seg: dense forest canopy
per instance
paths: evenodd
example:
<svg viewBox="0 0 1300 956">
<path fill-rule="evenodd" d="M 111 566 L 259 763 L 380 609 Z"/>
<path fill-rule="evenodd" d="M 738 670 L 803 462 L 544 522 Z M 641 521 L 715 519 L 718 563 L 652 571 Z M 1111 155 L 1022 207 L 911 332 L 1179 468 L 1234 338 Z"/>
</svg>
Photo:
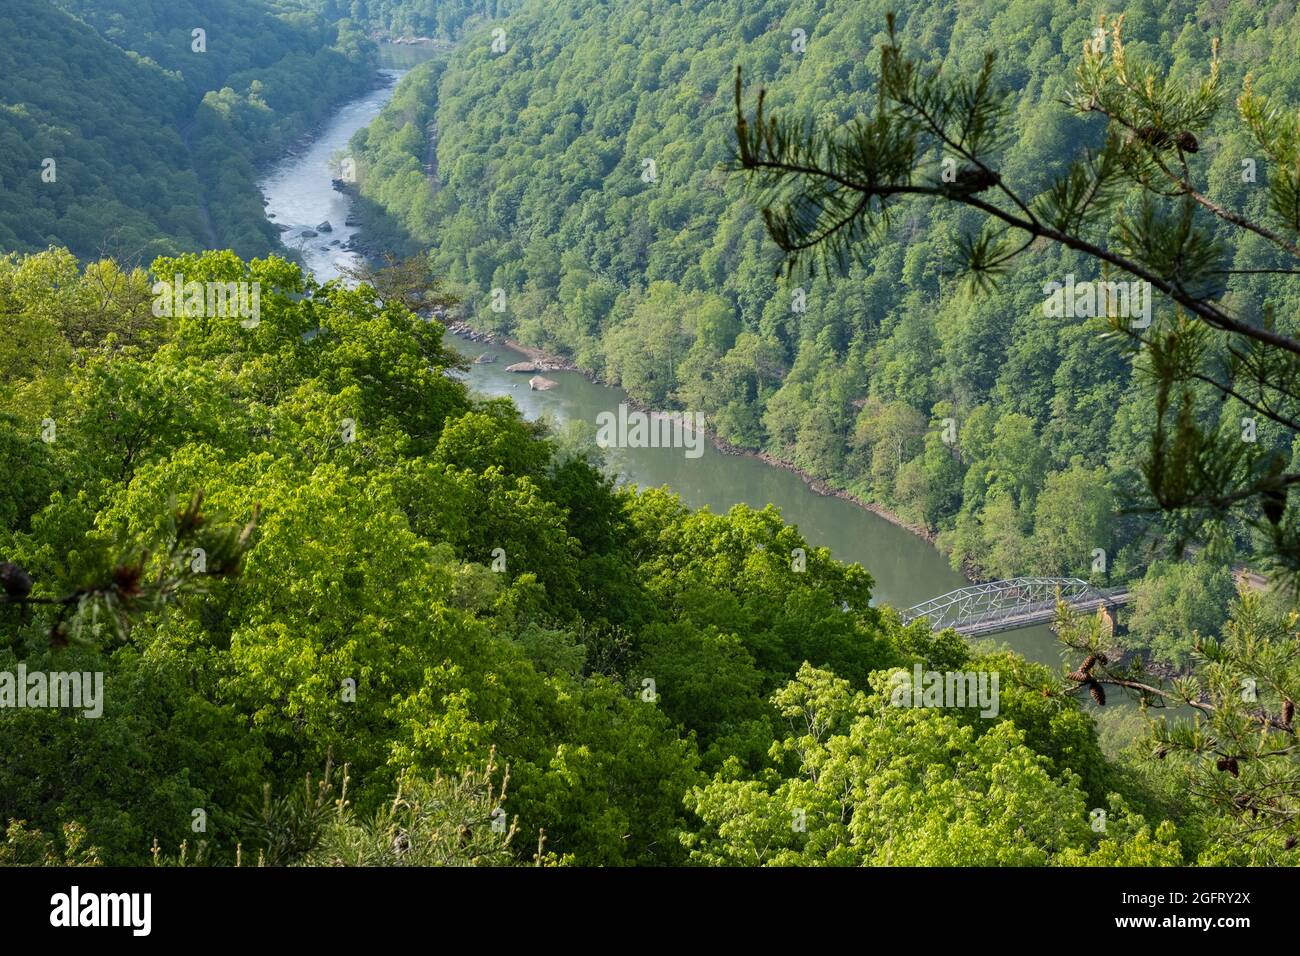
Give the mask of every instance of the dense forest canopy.
<svg viewBox="0 0 1300 956">
<path fill-rule="evenodd" d="M 150 277 L 100 262 L 80 271 L 67 253 L 54 251 L 0 262 L 0 295 L 35 348 L 5 354 L 0 449 L 17 479 L 0 491 L 0 553 L 31 577 L 35 597 L 98 593 L 125 607 L 201 534 L 259 515 L 242 557 L 200 592 L 182 591 L 119 628 L 98 617 L 72 629 L 52 605 L 5 605 L 0 669 L 102 670 L 111 689 L 99 721 L 48 709 L 4 709 L 0 782 L 12 853 L 92 847 L 104 863 L 143 863 L 155 837 L 169 857 L 194 836 L 192 810 L 205 810 L 207 860 L 230 863 L 238 846 L 283 864 L 365 852 L 362 828 L 399 786 L 436 788 L 490 757 L 510 768 L 509 810 L 526 860 L 543 828 L 547 858 L 592 864 L 715 862 L 1178 862 L 1203 847 L 1176 838 L 1161 787 L 1104 758 L 1082 705 L 1046 669 L 1006 654 L 977 655 L 958 638 L 870 606 L 872 578 L 808 543 L 772 509 L 690 512 L 669 491 L 618 491 L 590 462 L 595 449 L 566 447 L 503 400 L 474 401 L 452 377 L 439 326 L 377 301 L 368 287 L 319 286 L 286 261 L 210 253 L 154 262 L 154 274 L 262 283 L 260 324 L 247 330 L 236 317 L 156 319 L 137 308 Z M 912 667 L 1000 671 L 999 713 L 890 707 L 888 675 Z M 283 846 L 305 773 L 321 774 L 329 762 L 348 765 L 353 813 L 304 846 Z M 77 347 L 78 311 L 103 316 L 106 338 Z M 1087 823 L 1091 808 L 1110 806 L 1114 825 L 1101 837 Z M 994 818 L 979 809 L 992 788 L 1008 800 Z M 286 806 L 258 813 L 264 785 Z M 452 812 L 486 812 L 466 792 Z M 875 768 L 881 756 L 894 766 L 886 789 Z M 789 828 L 791 807 L 803 810 L 804 829 Z M 846 795 L 860 810 L 847 818 L 837 808 Z M 502 853 L 500 838 L 470 855 Z M 888 804 L 893 825 L 874 828 Z"/>
<path fill-rule="evenodd" d="M 500 22 L 510 46 L 494 55 L 486 27 L 446 58 L 413 71 L 378 122 L 357 137 L 365 195 L 383 206 L 416 246 L 430 247 L 434 269 L 458 285 L 474 324 L 564 354 L 651 405 L 702 411 L 723 440 L 776 456 L 934 532 L 956 566 L 987 579 L 1034 573 L 1083 576 L 1104 584 L 1150 573 L 1152 593 L 1176 589 L 1150 540 L 1151 521 L 1128 511 L 1143 502 L 1142 451 L 1153 423 L 1152 403 L 1121 340 L 1105 336 L 1107 317 L 1045 308 L 1049 287 L 1107 279 L 1084 256 L 1046 244 L 1032 246 L 998 288 L 976 297 L 962 294 L 955 276 L 963 237 L 977 221 L 967 209 L 900 205 L 891 229 L 843 274 L 777 276 L 781 260 L 741 182 L 723 171 L 734 145 L 730 84 L 739 65 L 749 89 L 766 88 L 768 110 L 834 126 L 874 110 L 887 3 L 631 2 L 524 6 Z M 1084 46 L 1105 10 L 1076 2 L 940 3 L 898 10 L 899 42 L 924 65 L 970 72 L 990 48 L 1013 105 L 1000 173 L 1032 196 L 1082 151 L 1100 145 L 1106 124 L 1062 109 Z M 1208 71 L 1213 39 L 1219 38 L 1224 86 L 1239 90 L 1249 68 L 1255 88 L 1290 103 L 1300 97 L 1294 57 L 1300 18 L 1289 4 L 1125 4 L 1126 47 L 1181 82 Z M 1229 114 L 1199 143 L 1208 196 L 1230 209 L 1256 217 L 1266 208 L 1267 161 Z M 1296 309 L 1295 279 L 1251 273 L 1232 277 L 1227 292 L 1240 312 L 1289 317 Z M 1282 263 L 1260 237 L 1234 235 L 1225 222 L 1219 231 L 1232 268 L 1262 270 Z M 1206 561 L 1213 567 L 1252 560 L 1256 544 L 1249 527 L 1229 522 L 1219 528 Z M 1261 416 L 1255 440 L 1291 459 L 1290 435 Z M 1249 412 L 1230 401 L 1221 407 L 1225 427 Z M 423 164 L 436 148 L 436 182 L 426 185 Z M 487 308 L 494 288 L 506 293 L 506 311 Z M 1168 654 L 1186 656 L 1188 635 Z"/>
<path fill-rule="evenodd" d="M 875 108 L 884 1 L 614 0 L 267 0 L 255 3 L 17 0 L 0 13 L 3 95 L 0 219 L 0 469 L 0 703 L 6 674 L 77 671 L 104 676 L 96 715 L 51 706 L 0 706 L 0 864 L 1165 865 L 1291 864 L 1300 834 L 1300 797 L 1292 767 L 1300 617 L 1279 595 L 1237 590 L 1230 568 L 1255 556 L 1250 528 L 1238 524 L 1161 561 L 1162 526 L 1123 507 L 1144 492 L 1138 464 L 1153 421 L 1149 392 L 1101 316 L 1052 314 L 1043 303 L 1048 283 L 1099 278 L 1088 258 L 1035 245 L 997 291 L 963 296 L 953 272 L 970 218 L 956 207 L 902 208 L 888 233 L 844 274 L 787 277 L 752 198 L 732 175 L 734 69 L 769 89 L 768 107 L 838 125 Z M 617 486 L 593 444 L 470 392 L 441 324 L 375 283 L 320 282 L 274 250 L 253 173 L 375 76 L 375 37 L 433 37 L 456 44 L 406 76 L 381 117 L 353 141 L 369 235 L 416 260 L 393 275 L 431 274 L 477 327 L 568 356 L 652 406 L 700 411 L 724 441 L 770 454 L 934 533 L 955 564 L 982 578 L 1033 572 L 1132 582 L 1137 595 L 1124 634 L 1093 617 L 1058 621 L 1068 665 L 1053 669 L 874 605 L 871 569 L 838 562 L 770 508 L 691 511 L 671 490 Z M 1104 132 L 1058 108 L 1100 10 L 1069 0 L 943 1 L 899 12 L 908 54 L 969 73 L 992 46 L 1015 103 L 1003 172 L 1038 186 Z M 1127 5 L 1129 45 L 1175 77 L 1195 78 L 1218 36 L 1226 77 L 1297 104 L 1299 17 L 1288 5 L 1135 2 Z M 1136 684 L 1152 656 L 1199 719 L 1103 749 L 1090 708 L 1108 703 L 1097 674 L 1123 666 Z M 1252 214 L 1267 200 L 1242 173 L 1248 143 L 1226 125 L 1201 141 L 1214 199 Z M 259 316 L 157 308 L 154 282 L 171 279 L 258 288 Z M 1226 290 L 1246 313 L 1294 314 L 1292 278 L 1234 275 Z M 950 707 L 899 699 L 899 686 L 934 675 L 971 675 L 982 695 Z M 1273 254 L 1224 232 L 1233 262 L 1263 268 Z M 1261 420 L 1257 441 L 1290 457 L 1289 436 Z"/>
<path fill-rule="evenodd" d="M 348 21 L 333 23 L 300 11 L 281 12 L 258 0 L 205 3 L 12 0 L 0 12 L 0 143 L 5 157 L 0 169 L 0 249 L 33 252 L 54 243 L 86 257 L 107 252 L 146 264 L 158 253 L 228 246 L 246 255 L 265 253 L 278 246 L 277 233 L 262 215 L 256 169 L 279 155 L 342 100 L 365 90 L 374 78 L 374 45 Z"/>
<path fill-rule="evenodd" d="M 381 35 L 401 39 L 456 39 L 467 29 L 507 15 L 521 5 L 521 0 L 280 0 L 281 4 L 305 7 L 330 20 L 348 19 L 364 24 Z"/>
</svg>

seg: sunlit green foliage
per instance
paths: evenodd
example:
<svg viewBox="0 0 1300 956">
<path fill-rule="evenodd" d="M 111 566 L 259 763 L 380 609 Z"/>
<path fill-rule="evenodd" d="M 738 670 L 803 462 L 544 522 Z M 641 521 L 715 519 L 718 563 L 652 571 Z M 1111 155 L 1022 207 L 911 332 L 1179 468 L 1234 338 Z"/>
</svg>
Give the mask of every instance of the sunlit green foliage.
<svg viewBox="0 0 1300 956">
<path fill-rule="evenodd" d="M 156 260 L 154 273 L 261 282 L 261 322 L 246 328 L 237 317 L 185 315 L 142 330 L 131 297 L 98 299 L 111 262 L 63 275 L 57 251 L 6 262 L 1 287 L 24 289 L 15 308 L 46 348 L 40 361 L 6 365 L 0 439 L 35 463 L 4 496 L 0 556 L 31 575 L 30 595 L 0 602 L 0 669 L 104 671 L 104 716 L 94 719 L 40 707 L 0 710 L 0 818 L 11 821 L 14 859 L 63 853 L 43 835 L 81 826 L 66 852 L 114 863 L 275 863 L 530 862 L 544 829 L 544 860 L 593 864 L 674 864 L 699 859 L 719 813 L 693 796 L 713 778 L 802 788 L 786 739 L 783 689 L 796 674 L 816 674 L 856 699 L 880 693 L 895 667 L 995 668 L 1005 675 L 1000 717 L 992 722 L 969 713 L 889 715 L 890 721 L 934 720 L 958 747 L 989 748 L 990 774 L 1006 759 L 1032 763 L 1030 801 L 1052 794 L 1038 813 L 1056 817 L 1002 856 L 1024 861 L 1043 858 L 1030 844 L 1061 829 L 1083 853 L 1091 846 L 1081 805 L 1119 791 L 1143 802 L 1101 755 L 1091 723 L 1070 697 L 1048 694 L 1049 675 L 1009 654 L 975 658 L 955 635 L 901 627 L 892 611 L 871 607 L 871 577 L 811 546 L 772 509 L 690 512 L 671 492 L 618 490 L 583 457 L 567 453 L 504 400 L 474 401 L 458 380 L 439 325 L 378 299 L 373 289 L 318 284 L 281 259 L 243 261 L 228 252 Z M 167 601 L 124 604 L 124 624 L 63 645 L 58 598 L 98 574 L 121 580 L 122 554 L 136 554 L 142 582 L 172 566 L 173 552 L 143 543 L 222 530 L 229 516 L 254 514 L 234 569 L 195 585 L 179 578 Z M 1001 836 L 967 820 L 967 850 L 946 839 L 902 853 L 875 842 L 854 852 L 873 862 L 976 862 Z M 104 338 L 83 338 L 47 317 L 54 294 L 98 303 Z M 510 840 L 489 824 L 509 765 Z M 437 836 L 463 809 L 464 843 Z M 45 421 L 58 423 L 54 441 L 41 440 Z M 225 561 L 212 543 L 209 571 Z"/>
<path fill-rule="evenodd" d="M 746 110 L 759 87 L 767 88 L 765 110 L 797 122 L 837 125 L 875 116 L 886 12 L 897 9 L 899 43 L 924 66 L 975 76 L 986 50 L 997 50 L 995 80 L 1010 91 L 1001 131 L 986 130 L 1001 173 L 1031 195 L 1104 138 L 1102 123 L 1065 109 L 1085 40 L 1095 40 L 1096 17 L 1078 4 L 833 2 L 810 6 L 713 0 L 683 4 L 622 0 L 614 8 L 576 3 L 563 17 L 541 4 L 526 4 L 500 21 L 511 41 L 505 54 L 492 54 L 487 30 L 471 31 L 449 59 L 413 71 L 380 121 L 356 142 L 367 172 L 362 192 L 390 210 L 462 296 L 474 323 L 568 355 L 647 402 L 702 411 L 722 438 L 775 455 L 937 532 L 955 564 L 988 578 L 1030 572 L 1111 577 L 1139 573 L 1151 559 L 1150 520 L 1116 514 L 1135 503 L 1144 482 L 1139 466 L 1154 415 L 1151 397 L 1103 317 L 1045 315 L 1044 285 L 1103 278 L 1086 258 L 1042 242 L 1025 250 L 999 285 L 968 296 L 954 279 L 970 214 L 950 205 L 894 205 L 891 223 L 841 275 L 777 277 L 780 256 L 737 178 L 721 172 L 736 141 L 732 105 L 734 69 L 743 68 Z M 1126 50 L 1173 78 L 1167 96 L 1208 70 L 1212 38 L 1220 38 L 1220 78 L 1228 89 L 1255 70 L 1254 94 L 1300 101 L 1300 81 L 1290 51 L 1300 20 L 1232 3 L 1205 14 L 1190 0 L 1164 5 L 1126 3 Z M 1197 162 L 1209 171 L 1208 197 L 1252 217 L 1278 202 L 1265 156 L 1229 114 L 1205 129 Z M 1238 312 L 1293 315 L 1297 306 L 1294 278 L 1241 273 L 1226 286 Z M 1261 244 L 1210 223 L 1235 268 L 1264 268 L 1277 258 Z M 1289 437 L 1261 417 L 1257 449 L 1290 455 Z M 1228 520 L 1221 534 L 1244 557 L 1257 545 L 1250 525 Z M 1255 102 L 1264 138 L 1285 148 L 1285 123 Z M 1233 401 L 1205 409 L 1209 419 L 1233 428 L 1248 410 Z M 920 182 L 939 177 L 941 156 L 930 150 L 907 172 Z M 506 313 L 486 307 L 493 288 L 507 291 Z M 1243 180 L 1242 158 L 1256 157 L 1257 180 Z M 1106 572 L 1093 571 L 1095 548 L 1107 551 Z M 796 30 L 804 31 L 806 50 L 795 52 Z"/>
</svg>

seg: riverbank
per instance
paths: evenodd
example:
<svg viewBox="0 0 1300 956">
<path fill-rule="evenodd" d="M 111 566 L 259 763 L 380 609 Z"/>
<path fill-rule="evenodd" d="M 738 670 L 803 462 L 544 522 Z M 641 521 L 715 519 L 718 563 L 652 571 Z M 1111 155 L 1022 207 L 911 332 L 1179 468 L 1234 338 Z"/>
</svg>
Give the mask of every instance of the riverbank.
<svg viewBox="0 0 1300 956">
<path fill-rule="evenodd" d="M 403 71 L 382 66 L 365 94 L 338 107 L 330 120 L 316 130 L 313 138 L 292 148 L 259 182 L 264 201 L 264 213 L 279 232 L 279 253 L 297 262 L 322 283 L 340 277 L 360 263 L 363 255 L 356 250 L 366 245 L 356 237 L 360 223 L 353 212 L 358 203 L 355 189 L 341 181 L 337 165 L 339 156 L 346 153 L 353 134 L 373 121 L 393 95 Z M 331 229 L 319 230 L 319 224 L 328 221 Z"/>
<path fill-rule="evenodd" d="M 305 127 L 298 137 L 278 156 L 255 163 L 255 172 L 259 183 L 285 162 L 300 157 L 325 133 L 342 107 L 376 91 L 395 87 L 400 78 L 400 71 L 384 65 L 382 55 L 376 58 L 373 64 L 374 68 L 369 82 L 358 90 L 333 102 L 321 117 Z"/>
<path fill-rule="evenodd" d="M 723 454 L 751 458 L 796 475 L 808 489 L 820 495 L 844 500 L 920 538 L 937 549 L 937 536 L 931 529 L 908 521 L 889 509 L 877 503 L 867 501 L 810 473 L 793 463 L 762 450 L 755 450 L 734 444 L 705 428 L 704 432 L 716 450 Z M 540 371 L 572 371 L 580 374 L 596 385 L 610 386 L 593 371 L 582 368 L 563 356 L 474 329 L 462 320 L 443 321 L 449 331 L 459 336 L 481 344 L 497 345 L 521 354 Z M 658 411 L 629 395 L 626 400 L 629 407 L 652 414 Z M 963 574 L 969 581 L 974 579 L 964 570 Z"/>
<path fill-rule="evenodd" d="M 571 361 L 561 356 L 528 346 L 514 340 L 500 338 L 493 333 L 475 330 L 462 320 L 448 320 L 444 315 L 435 313 L 433 317 L 442 322 L 449 331 L 458 336 L 480 344 L 496 345 L 507 348 L 520 354 L 534 367 L 531 371 L 567 371 L 581 373 L 595 384 L 605 384 L 587 370 L 581 369 Z"/>
<path fill-rule="evenodd" d="M 408 41 L 404 43 L 380 41 L 371 80 L 360 96 L 333 107 L 329 116 L 307 129 L 272 167 L 258 171 L 267 218 L 278 231 L 278 252 L 314 272 L 321 281 L 339 276 L 341 270 L 330 259 L 330 246 L 343 252 L 354 266 L 363 258 L 374 258 L 391 249 L 370 238 L 377 223 L 363 223 L 363 204 L 357 182 L 343 182 L 336 167 L 328 175 L 337 203 L 326 203 L 318 214 L 305 211 L 312 198 L 306 186 L 299 196 L 282 196 L 274 209 L 267 191 L 278 191 L 274 183 L 283 171 L 296 165 L 315 164 L 321 171 L 336 166 L 339 155 L 349 153 L 352 135 L 373 121 L 409 70 L 450 48 L 450 44 Z M 300 241 L 292 246 L 285 238 L 295 224 L 308 229 L 327 219 L 332 225 L 330 242 L 319 243 L 316 236 L 296 236 Z"/>
<path fill-rule="evenodd" d="M 815 493 L 847 501 L 895 525 L 924 540 L 937 549 L 937 534 L 927 527 L 910 522 L 882 505 L 862 499 L 845 489 L 838 488 L 822 479 L 817 478 L 793 463 L 779 458 L 766 451 L 756 451 L 738 446 L 732 446 L 723 439 L 714 435 L 709 435 L 715 446 L 725 453 L 742 455 L 755 458 L 773 467 L 781 468 L 795 474 Z M 724 446 L 733 449 L 728 451 Z"/>
</svg>

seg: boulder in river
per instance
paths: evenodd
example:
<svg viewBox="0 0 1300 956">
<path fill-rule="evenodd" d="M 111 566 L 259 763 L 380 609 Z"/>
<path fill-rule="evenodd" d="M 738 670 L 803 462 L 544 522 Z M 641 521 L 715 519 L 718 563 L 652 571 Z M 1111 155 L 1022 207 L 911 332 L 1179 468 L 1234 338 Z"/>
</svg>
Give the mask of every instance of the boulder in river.
<svg viewBox="0 0 1300 956">
<path fill-rule="evenodd" d="M 539 370 L 535 362 L 524 361 L 507 366 L 505 371 L 509 372 L 528 373 L 535 372 Z"/>
<path fill-rule="evenodd" d="M 558 383 L 546 377 L 538 375 L 533 377 L 529 381 L 530 390 L 546 391 L 557 387 Z"/>
<path fill-rule="evenodd" d="M 474 364 L 487 364 L 496 363 L 498 356 L 492 353 L 483 353 L 474 358 Z"/>
<path fill-rule="evenodd" d="M 333 228 L 330 222 L 326 220 L 316 226 L 316 230 L 322 233 L 332 232 Z"/>
<path fill-rule="evenodd" d="M 313 238 L 318 236 L 318 233 L 316 231 L 309 229 L 305 229 L 299 234 L 303 238 Z"/>
</svg>

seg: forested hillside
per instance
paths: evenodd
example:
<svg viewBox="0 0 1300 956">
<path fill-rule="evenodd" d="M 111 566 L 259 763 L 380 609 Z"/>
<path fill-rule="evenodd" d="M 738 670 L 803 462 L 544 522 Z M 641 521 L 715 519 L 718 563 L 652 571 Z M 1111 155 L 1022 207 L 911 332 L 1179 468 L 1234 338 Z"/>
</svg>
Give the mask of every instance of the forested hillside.
<svg viewBox="0 0 1300 956">
<path fill-rule="evenodd" d="M 521 4 L 521 0 L 281 0 L 285 3 L 295 3 L 312 10 L 331 20 L 351 19 L 384 36 L 392 38 L 433 38 L 449 40 L 457 39 L 466 28 L 506 15 Z"/>
<path fill-rule="evenodd" d="M 235 317 L 152 317 L 147 276 L 53 252 L 0 262 L 0 300 L 21 335 L 0 354 L 0 459 L 11 478 L 0 490 L 0 574 L 11 597 L 30 578 L 29 600 L 0 604 L 0 672 L 81 669 L 106 675 L 101 720 L 42 707 L 0 709 L 0 809 L 10 826 L 0 863 L 66 858 L 140 864 L 157 838 L 162 861 L 236 862 L 313 862 L 528 861 L 545 830 L 544 858 L 582 863 L 1171 863 L 1233 848 L 1176 836 L 1167 818 L 1200 819 L 1201 809 L 1171 798 L 1174 777 L 1148 779 L 1101 756 L 1092 722 L 1056 675 L 1008 654 L 976 655 L 955 634 L 900 627 L 894 612 L 871 608 L 871 577 L 809 545 L 773 511 L 689 512 L 667 491 L 615 491 L 584 450 L 523 421 L 509 401 L 473 401 L 454 377 L 440 328 L 362 289 L 318 285 L 277 257 L 247 264 L 227 252 L 155 261 L 154 274 L 262 283 L 260 323 L 248 329 Z M 889 674 L 913 665 L 1001 672 L 997 711 L 890 707 Z M 383 817 L 397 787 L 425 811 L 405 823 Z M 504 805 L 519 833 L 491 826 L 506 763 L 510 781 Z M 392 824 L 423 835 L 410 859 L 395 851 Z M 466 766 L 485 773 L 498 790 L 452 786 Z M 1111 810 L 1106 834 L 1088 826 L 1093 807 Z M 82 345 L 77 333 L 92 316 L 105 333 Z M 331 787 L 313 811 L 311 795 L 332 763 Z M 345 763 L 350 811 L 334 810 Z"/>
<path fill-rule="evenodd" d="M 723 170 L 735 145 L 731 84 L 740 65 L 749 91 L 765 86 L 769 111 L 831 125 L 873 111 L 888 1 L 767 2 L 618 0 L 612 3 L 527 4 L 501 22 L 509 48 L 494 54 L 487 30 L 469 37 L 451 58 L 414 71 L 381 119 L 354 143 L 364 167 L 363 192 L 397 217 L 413 242 L 431 249 L 434 269 L 460 285 L 474 324 L 568 356 L 649 404 L 705 412 L 719 436 L 744 448 L 764 451 L 934 531 L 955 565 L 988 579 L 1035 571 L 1115 580 L 1143 572 L 1151 558 L 1150 523 L 1125 511 L 1143 500 L 1138 464 L 1152 423 L 1151 402 L 1121 341 L 1104 335 L 1106 319 L 1045 315 L 1047 283 L 1104 278 L 1083 258 L 1045 244 L 1030 249 L 998 289 L 973 298 L 958 289 L 959 242 L 974 220 L 957 207 L 897 207 L 892 226 L 845 275 L 776 277 L 780 256 L 739 179 Z M 1013 91 L 1013 121 L 1001 174 L 1031 196 L 1086 147 L 1097 147 L 1104 124 L 1070 116 L 1060 103 L 1103 7 L 1070 1 L 941 3 L 899 8 L 898 32 L 908 54 L 955 71 L 975 69 L 986 50 L 997 51 L 997 79 Z M 1300 103 L 1300 18 L 1289 4 L 1137 3 L 1122 5 L 1130 50 L 1182 80 L 1207 72 L 1212 40 L 1219 37 L 1226 84 L 1238 89 L 1250 68 L 1257 89 Z M 1210 198 L 1247 216 L 1262 212 L 1266 163 L 1256 156 L 1257 179 L 1242 172 L 1252 150 L 1240 129 L 1225 127 L 1199 144 Z M 1183 615 L 1208 631 L 1220 625 L 1231 584 L 1214 569 L 1251 556 L 1250 532 L 1229 525 L 1197 581 L 1170 582 L 1168 566 L 1156 567 L 1149 589 L 1216 594 L 1217 619 Z M 1233 276 L 1229 297 L 1247 315 L 1295 313 L 1296 283 L 1269 274 Z M 1252 236 L 1229 249 L 1232 266 L 1259 270 L 1278 265 L 1277 252 Z M 1261 417 L 1258 440 L 1290 454 L 1289 439 Z M 422 166 L 436 135 L 437 180 L 426 184 Z M 488 308 L 493 288 L 507 296 L 503 313 Z M 1233 401 L 1222 406 L 1225 424 L 1245 410 Z"/>
<path fill-rule="evenodd" d="M 1295 864 L 1300 838 L 1295 702 L 1300 696 L 1300 622 L 1293 595 L 1234 590 L 1231 562 L 1252 556 L 1251 526 L 1236 523 L 1171 555 L 1160 519 L 1124 511 L 1150 484 L 1140 468 L 1156 415 L 1141 364 L 1100 318 L 1044 310 L 1048 283 L 1097 277 L 1086 259 L 1034 244 L 996 288 L 972 297 L 955 278 L 969 218 L 956 207 L 904 205 L 847 274 L 779 277 L 780 254 L 741 179 L 725 168 L 737 140 L 732 85 L 742 66 L 747 103 L 763 83 L 767 109 L 836 124 L 874 109 L 884 1 L 586 0 L 13 1 L 0 14 L 1 95 L 0 313 L 0 825 L 0 865 L 721 865 L 1134 866 Z M 440 317 L 412 310 L 453 291 L 475 326 L 567 355 L 651 405 L 700 411 L 726 441 L 776 457 L 934 531 L 955 564 L 987 577 L 1034 571 L 1115 581 L 1144 574 L 1120 636 L 1103 616 L 1058 614 L 1064 666 L 1054 669 L 873 604 L 872 569 L 839 562 L 770 507 L 691 511 L 672 491 L 618 484 L 594 442 L 471 392 Z M 378 121 L 354 140 L 371 235 L 426 257 L 351 270 L 373 282 L 323 281 L 273 254 L 253 171 L 375 75 L 373 35 L 435 35 L 457 46 L 409 74 Z M 1099 10 L 1066 0 L 940 0 L 900 12 L 899 33 L 911 53 L 953 71 L 975 71 L 991 46 L 1016 103 L 1003 174 L 1034 188 L 1103 132 L 1059 108 Z M 1134 2 L 1127 7 L 1129 47 L 1191 82 L 1220 36 L 1227 77 L 1300 105 L 1300 18 L 1290 6 Z M 1291 335 L 1296 292 L 1265 242 L 1232 245 L 1229 296 L 1251 318 L 1270 308 Z M 1225 125 L 1193 143 L 1214 200 L 1255 215 L 1266 200 L 1244 173 L 1248 141 Z M 1103 750 L 1092 714 L 1103 708 L 1142 730 Z M 75 674 L 103 684 L 80 708 L 51 698 Z M 161 309 L 171 279 L 199 284 L 197 301 Z M 225 309 L 225 292 L 257 295 L 250 315 Z M 1287 486 L 1274 486 L 1275 528 L 1286 528 Z M 1291 452 L 1263 416 L 1257 441 Z M 1234 398 L 1213 412 L 1232 427 L 1243 411 Z"/>
<path fill-rule="evenodd" d="M 260 2 L 135 2 L 131 0 L 11 0 L 0 9 L 0 149 L 0 249 L 28 251 L 64 244 L 83 257 L 108 250 L 147 261 L 160 252 L 229 246 L 245 254 L 265 253 L 277 245 L 276 231 L 263 218 L 256 182 L 256 167 L 276 157 L 342 100 L 370 86 L 374 75 L 374 46 L 352 26 Z"/>
</svg>

